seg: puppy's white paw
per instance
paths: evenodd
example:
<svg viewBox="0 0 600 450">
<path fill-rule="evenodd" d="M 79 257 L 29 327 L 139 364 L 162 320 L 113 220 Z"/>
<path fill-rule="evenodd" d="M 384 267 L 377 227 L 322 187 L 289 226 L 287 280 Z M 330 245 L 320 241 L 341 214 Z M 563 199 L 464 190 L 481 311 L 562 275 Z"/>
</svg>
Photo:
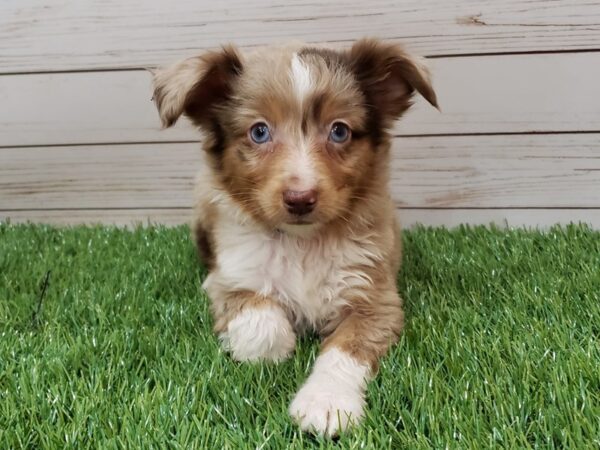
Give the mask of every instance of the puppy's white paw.
<svg viewBox="0 0 600 450">
<path fill-rule="evenodd" d="M 278 362 L 288 357 L 294 349 L 296 337 L 291 325 L 283 310 L 275 305 L 262 307 L 243 309 L 236 317 L 229 322 L 226 332 L 220 335 L 223 347 L 232 354 L 233 358 L 239 361 L 248 361 L 269 360 Z"/>
<path fill-rule="evenodd" d="M 333 348 L 319 356 L 316 362 L 312 373 L 304 385 L 296 395 L 289 408 L 290 415 L 296 420 L 302 429 L 313 433 L 334 436 L 351 426 L 359 423 L 363 417 L 365 404 L 364 393 L 366 385 L 366 380 L 369 375 L 369 368 L 362 364 L 346 353 L 337 349 Z"/>
<path fill-rule="evenodd" d="M 310 381 L 306 383 L 296 395 L 290 407 L 290 413 L 303 430 L 329 436 L 334 436 L 345 430 L 350 426 L 358 424 L 363 416 L 365 401 L 361 392 L 330 383 L 314 382 Z"/>
</svg>

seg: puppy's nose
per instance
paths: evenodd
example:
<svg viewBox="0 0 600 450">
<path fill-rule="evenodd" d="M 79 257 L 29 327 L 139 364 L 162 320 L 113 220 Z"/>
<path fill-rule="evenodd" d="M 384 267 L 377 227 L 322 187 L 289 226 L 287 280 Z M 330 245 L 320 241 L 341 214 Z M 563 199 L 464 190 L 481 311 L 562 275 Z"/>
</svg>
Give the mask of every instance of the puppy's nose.
<svg viewBox="0 0 600 450">
<path fill-rule="evenodd" d="M 300 191 L 286 190 L 283 194 L 283 198 L 287 211 L 292 214 L 299 216 L 305 215 L 313 211 L 317 201 L 317 191 L 312 189 L 310 190 Z"/>
</svg>

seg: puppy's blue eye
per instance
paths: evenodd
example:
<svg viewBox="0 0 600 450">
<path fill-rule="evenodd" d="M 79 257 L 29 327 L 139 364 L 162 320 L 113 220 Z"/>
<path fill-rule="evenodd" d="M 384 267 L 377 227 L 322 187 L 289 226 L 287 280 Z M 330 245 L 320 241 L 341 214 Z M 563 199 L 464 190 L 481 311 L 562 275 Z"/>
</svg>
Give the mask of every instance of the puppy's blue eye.
<svg viewBox="0 0 600 450">
<path fill-rule="evenodd" d="M 270 132 L 268 127 L 264 122 L 259 122 L 252 126 L 250 130 L 250 136 L 253 142 L 258 144 L 262 144 L 268 142 L 271 138 Z"/>
<path fill-rule="evenodd" d="M 335 122 L 332 126 L 329 136 L 330 140 L 336 143 L 343 143 L 347 141 L 350 137 L 351 132 L 348 126 L 341 122 Z"/>
</svg>

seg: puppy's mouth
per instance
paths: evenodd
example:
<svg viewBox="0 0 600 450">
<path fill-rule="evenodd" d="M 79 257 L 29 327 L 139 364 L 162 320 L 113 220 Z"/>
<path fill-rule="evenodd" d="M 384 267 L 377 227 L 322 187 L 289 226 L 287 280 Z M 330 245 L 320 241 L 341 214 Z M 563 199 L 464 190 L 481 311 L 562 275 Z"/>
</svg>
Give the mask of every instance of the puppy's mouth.
<svg viewBox="0 0 600 450">
<path fill-rule="evenodd" d="M 317 229 L 320 229 L 323 224 L 320 215 L 315 210 L 306 214 L 298 215 L 287 212 L 277 227 L 278 230 L 292 235 L 308 237 L 312 235 Z"/>
<path fill-rule="evenodd" d="M 291 218 L 285 222 L 288 225 L 312 225 L 316 222 L 314 220 L 308 217 L 293 217 Z"/>
<path fill-rule="evenodd" d="M 322 224 L 316 220 L 302 217 L 291 219 L 283 222 L 277 227 L 277 231 L 296 236 L 303 237 L 308 237 L 312 236 L 315 231 L 321 228 Z"/>
</svg>

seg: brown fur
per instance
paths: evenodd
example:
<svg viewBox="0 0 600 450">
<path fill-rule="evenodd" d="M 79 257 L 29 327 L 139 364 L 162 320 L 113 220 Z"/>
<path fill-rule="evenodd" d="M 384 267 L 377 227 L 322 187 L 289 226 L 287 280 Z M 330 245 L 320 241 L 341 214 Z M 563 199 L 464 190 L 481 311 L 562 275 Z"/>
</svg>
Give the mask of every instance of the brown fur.
<svg viewBox="0 0 600 450">
<path fill-rule="evenodd" d="M 277 302 L 269 298 L 250 291 L 245 291 L 232 291 L 224 298 L 222 302 L 214 303 L 211 306 L 215 318 L 214 329 L 215 333 L 220 333 L 226 330 L 228 323 L 240 313 L 244 308 L 263 308 L 267 306 L 276 307 L 280 307 Z"/>
<path fill-rule="evenodd" d="M 412 95 L 416 90 L 437 108 L 437 99 L 423 62 L 407 54 L 401 46 L 365 39 L 342 51 L 297 46 L 265 49 L 243 56 L 231 47 L 183 62 L 173 68 L 158 72 L 155 78 L 155 96 L 164 126 L 171 126 L 180 114 L 185 114 L 205 132 L 204 147 L 212 169 L 204 185 L 226 196 L 237 211 L 274 239 L 295 224 L 305 223 L 290 214 L 282 204 L 282 191 L 303 190 L 307 182 L 298 173 L 299 155 L 306 159 L 316 175 L 308 187 L 317 191 L 317 206 L 307 219 L 312 231 L 301 241 L 316 248 L 328 242 L 350 242 L 373 247 L 377 256 L 343 268 L 364 275 L 370 282 L 359 288 L 350 286 L 339 293 L 345 305 L 313 325 L 324 338 L 323 349 L 338 348 L 375 370 L 379 359 L 397 339 L 403 327 L 402 302 L 397 292 L 396 279 L 401 257 L 401 241 L 393 203 L 388 193 L 388 179 L 390 143 L 389 128 L 410 107 Z M 296 313 L 275 298 L 255 292 L 220 285 L 216 298 L 212 298 L 216 333 L 226 332 L 229 321 L 246 308 L 260 308 L 268 305 L 283 308 L 292 322 Z M 200 196 L 194 230 L 199 250 L 211 273 L 218 270 L 219 245 L 215 238 L 221 214 L 210 200 Z M 305 98 L 300 99 L 289 68 L 294 53 L 310 71 L 311 86 Z M 249 131 L 256 122 L 265 122 L 272 131 L 272 141 L 257 145 L 249 137 Z M 334 143 L 329 134 L 332 123 L 341 121 L 349 126 L 352 136 L 344 143 Z"/>
<path fill-rule="evenodd" d="M 324 338 L 322 352 L 331 347 L 337 347 L 344 350 L 360 361 L 370 366 L 376 373 L 379 358 L 385 354 L 390 345 L 396 342 L 404 324 L 404 314 L 402 308 L 402 300 L 397 292 L 396 279 L 401 259 L 401 237 L 399 228 L 390 212 L 393 205 L 389 200 L 376 199 L 372 204 L 370 196 L 365 198 L 369 199 L 356 206 L 357 213 L 376 218 L 374 222 L 365 226 L 370 230 L 376 230 L 375 245 L 385 250 L 385 257 L 381 264 L 374 266 L 358 266 L 353 269 L 366 273 L 372 280 L 372 287 L 362 291 L 360 295 L 350 299 L 349 305 L 321 329 L 321 334 Z M 343 233 L 348 231 L 347 225 L 343 226 L 335 232 Z M 382 208 L 386 203 L 390 209 Z M 379 212 L 375 211 L 379 207 Z"/>
</svg>

